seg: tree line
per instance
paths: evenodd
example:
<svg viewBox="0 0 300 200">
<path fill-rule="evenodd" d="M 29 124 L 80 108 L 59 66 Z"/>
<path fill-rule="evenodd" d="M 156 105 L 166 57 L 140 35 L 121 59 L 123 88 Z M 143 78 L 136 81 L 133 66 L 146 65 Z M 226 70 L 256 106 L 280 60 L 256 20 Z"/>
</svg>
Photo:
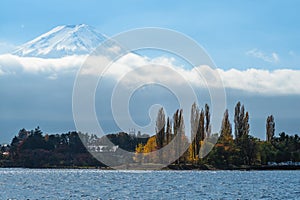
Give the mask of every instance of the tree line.
<svg viewBox="0 0 300 200">
<path fill-rule="evenodd" d="M 86 147 L 101 148 L 100 153 L 105 153 L 111 148 L 107 146 L 107 138 L 120 149 L 136 153 L 131 161 L 139 164 L 146 163 L 165 163 L 178 166 L 187 165 L 192 165 L 199 168 L 206 166 L 223 169 L 233 169 L 239 166 L 258 166 L 276 162 L 277 163 L 289 161 L 296 162 L 300 162 L 300 137 L 297 135 L 288 135 L 283 132 L 276 137 L 275 134 L 275 120 L 273 115 L 268 116 L 266 120 L 266 140 L 261 140 L 250 135 L 249 113 L 239 101 L 234 108 L 233 125 L 230 120 L 229 111 L 225 110 L 219 133 L 212 133 L 210 107 L 206 103 L 203 108 L 198 107 L 195 102 L 191 107 L 190 123 L 185 123 L 182 109 L 176 110 L 172 117 L 166 116 L 163 108 L 159 109 L 156 120 L 155 134 L 151 137 L 146 134 L 129 134 L 124 132 L 120 132 L 115 134 L 109 134 L 104 138 L 96 135 L 78 132 L 74 131 L 60 134 L 44 134 L 39 127 L 29 131 L 25 129 L 21 129 L 13 139 L 10 145 L 4 145 L 0 146 L 0 166 L 5 167 L 76 167 L 80 166 L 99 167 L 107 167 L 91 155 Z M 186 133 L 186 126 L 190 126 L 190 133 Z M 153 154 L 150 152 L 158 152 Z"/>
<path fill-rule="evenodd" d="M 38 127 L 33 130 L 28 131 L 23 128 L 18 133 L 12 140 L 11 144 L 0 147 L 0 167 L 44 167 L 107 167 L 91 155 L 87 147 L 90 146 L 102 147 L 103 153 L 108 153 L 108 149 L 106 139 L 108 139 L 115 145 L 122 149 L 134 152 L 137 145 L 140 144 L 144 144 L 148 141 L 149 135 L 138 133 L 138 135 L 121 132 L 114 134 L 109 134 L 104 137 L 98 137 L 97 135 L 78 132 L 74 131 L 60 134 L 43 134 L 42 130 Z"/>
<path fill-rule="evenodd" d="M 150 138 L 146 144 L 139 144 L 136 149 L 136 155 L 135 160 L 140 163 L 145 162 L 159 162 L 167 160 L 173 154 L 178 155 L 178 159 L 172 164 L 178 164 L 207 165 L 222 169 L 233 168 L 239 166 L 253 166 L 266 165 L 271 162 L 283 162 L 285 161 L 300 162 L 300 140 L 298 135 L 288 136 L 283 132 L 279 134 L 279 137 L 275 137 L 275 121 L 273 115 L 268 116 L 266 120 L 266 140 L 261 140 L 250 135 L 249 112 L 245 110 L 245 106 L 238 102 L 234 109 L 234 125 L 231 124 L 229 117 L 229 111 L 225 110 L 219 133 L 211 133 L 210 107 L 206 103 L 204 109 L 198 107 L 195 102 L 191 107 L 190 126 L 190 137 L 192 140 L 190 142 L 185 134 L 184 126 L 183 111 L 178 109 L 173 116 L 173 121 L 168 116 L 166 120 L 163 108 L 158 111 L 156 122 L 156 134 Z M 173 143 L 178 146 L 174 147 L 172 152 L 153 154 L 148 153 L 161 149 L 170 143 L 171 140 L 180 133 L 179 141 Z M 188 145 L 185 152 L 181 155 L 175 153 L 185 146 L 181 143 Z M 206 155 L 207 148 L 210 152 Z"/>
</svg>

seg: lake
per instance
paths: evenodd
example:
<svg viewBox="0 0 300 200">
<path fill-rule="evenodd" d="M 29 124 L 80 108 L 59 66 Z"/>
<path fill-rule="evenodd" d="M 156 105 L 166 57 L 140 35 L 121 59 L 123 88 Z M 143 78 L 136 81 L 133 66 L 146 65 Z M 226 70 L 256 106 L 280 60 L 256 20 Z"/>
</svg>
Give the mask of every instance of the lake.
<svg viewBox="0 0 300 200">
<path fill-rule="evenodd" d="M 0 199 L 295 199 L 300 198 L 300 171 L 124 171 L 81 169 L 17 169 L 2 168 L 0 171 Z"/>
</svg>

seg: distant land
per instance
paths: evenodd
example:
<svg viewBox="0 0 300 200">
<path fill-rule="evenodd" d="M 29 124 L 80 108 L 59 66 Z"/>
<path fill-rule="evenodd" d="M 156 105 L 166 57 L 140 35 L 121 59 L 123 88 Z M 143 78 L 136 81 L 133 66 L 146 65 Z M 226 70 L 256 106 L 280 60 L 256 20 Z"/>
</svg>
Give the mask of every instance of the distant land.
<svg viewBox="0 0 300 200">
<path fill-rule="evenodd" d="M 122 132 L 115 134 L 110 134 L 105 137 L 99 137 L 90 134 L 77 132 L 71 132 L 60 134 L 43 134 L 42 130 L 38 127 L 32 130 L 21 129 L 17 135 L 13 138 L 11 144 L 1 146 L 0 163 L 1 167 L 55 168 L 100 168 L 104 169 L 112 167 L 115 168 L 121 167 L 123 170 L 126 165 L 122 167 L 122 163 L 127 163 L 128 167 L 133 167 L 136 169 L 150 169 L 162 160 L 167 161 L 178 148 L 182 148 L 184 144 L 188 146 L 187 151 L 176 160 L 163 169 L 186 170 L 196 169 L 201 170 L 215 170 L 219 169 L 242 170 L 253 170 L 300 169 L 300 138 L 297 134 L 293 136 L 285 134 L 284 132 L 280 133 L 278 137 L 275 136 L 275 124 L 273 115 L 268 117 L 266 124 L 266 140 L 264 141 L 249 135 L 249 129 L 248 112 L 244 111 L 244 106 L 238 102 L 235 108 L 235 120 L 233 129 L 228 116 L 228 110 L 225 111 L 219 138 L 216 144 L 213 143 L 214 138 L 218 136 L 209 132 L 210 122 L 210 114 L 208 105 L 205 106 L 205 110 L 200 111 L 195 103 L 192 107 L 191 127 L 193 125 L 191 136 L 194 135 L 194 139 L 189 142 L 183 126 L 184 122 L 181 110 L 177 110 L 173 117 L 174 121 L 172 124 L 169 118 L 166 119 L 163 109 L 160 109 L 157 116 L 157 125 L 162 125 L 162 128 L 157 127 L 155 136 L 150 136 L 139 132 L 137 133 L 129 134 Z M 107 166 L 103 163 L 91 155 L 90 151 L 99 155 L 106 154 L 116 160 L 117 166 Z M 174 139 L 177 146 L 174 150 L 170 149 L 163 153 L 147 154 L 163 148 L 164 146 L 168 145 Z M 135 153 L 133 157 L 127 158 L 118 156 L 120 151 L 124 150 Z M 212 148 L 207 156 L 202 157 L 203 149 Z M 107 145 L 106 141 L 107 137 L 113 145 Z M 175 139 L 175 136 L 180 136 L 181 139 Z"/>
</svg>

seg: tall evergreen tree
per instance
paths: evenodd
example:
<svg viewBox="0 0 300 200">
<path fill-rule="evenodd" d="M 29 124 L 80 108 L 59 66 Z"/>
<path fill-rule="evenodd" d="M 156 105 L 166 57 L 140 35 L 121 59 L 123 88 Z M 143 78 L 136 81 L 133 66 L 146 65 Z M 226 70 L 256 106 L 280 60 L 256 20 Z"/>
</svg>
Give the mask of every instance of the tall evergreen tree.
<svg viewBox="0 0 300 200">
<path fill-rule="evenodd" d="M 165 116 L 163 108 L 160 108 L 158 112 L 156 123 L 156 144 L 158 149 L 161 149 L 163 147 L 165 136 Z M 162 160 L 162 155 L 160 150 L 159 154 L 159 158 L 161 162 Z"/>
<path fill-rule="evenodd" d="M 247 111 L 245 115 L 245 109 L 243 104 L 242 106 L 240 102 L 238 102 L 235 108 L 235 114 L 234 118 L 235 128 L 235 138 L 237 142 L 243 137 L 241 136 L 248 135 L 249 133 L 250 128 L 249 123 L 249 114 Z"/>
<path fill-rule="evenodd" d="M 195 138 L 194 150 L 196 155 L 196 157 L 200 157 L 199 156 L 201 145 L 201 140 L 202 142 L 205 138 L 205 115 L 203 110 L 204 109 L 201 109 L 200 114 L 198 110 L 199 116 L 197 122 L 197 130 Z"/>
<path fill-rule="evenodd" d="M 203 109 L 201 109 L 199 118 L 199 122 L 197 135 L 199 136 L 201 142 L 202 141 L 205 139 L 206 136 L 205 133 L 205 125 L 204 120 L 205 122 L 205 117 Z"/>
<path fill-rule="evenodd" d="M 210 117 L 210 109 L 208 105 L 209 104 L 205 104 L 205 119 L 206 123 L 205 128 L 206 137 L 210 137 L 211 133 Z"/>
<path fill-rule="evenodd" d="M 191 146 L 192 153 L 192 158 L 195 160 L 198 154 L 199 153 L 197 144 L 200 142 L 200 138 L 198 134 L 197 135 L 199 123 L 199 110 L 195 102 L 192 106 L 191 111 L 191 117 L 190 121 L 191 125 L 191 142 L 192 148 Z"/>
<path fill-rule="evenodd" d="M 272 141 L 273 138 L 275 133 L 275 124 L 273 115 L 271 115 L 267 117 L 266 126 L 266 141 L 268 142 Z"/>
<path fill-rule="evenodd" d="M 239 138 L 241 134 L 240 135 L 241 126 L 241 122 L 240 118 L 241 114 L 240 115 L 241 111 L 241 104 L 239 101 L 235 107 L 234 124 L 235 122 L 235 137 L 237 141 L 238 139 Z"/>
<path fill-rule="evenodd" d="M 221 132 L 220 135 L 221 139 L 225 139 L 226 140 L 230 138 L 232 138 L 232 128 L 231 124 L 229 120 L 229 116 L 228 109 L 226 109 L 222 122 Z"/>
<path fill-rule="evenodd" d="M 168 116 L 167 120 L 166 135 L 166 144 L 169 144 L 171 140 L 172 130 L 171 122 Z"/>
<path fill-rule="evenodd" d="M 182 139 L 185 134 L 184 128 L 185 130 L 183 115 L 183 110 L 181 109 L 176 111 L 173 117 L 173 124 L 174 136 L 176 137 L 175 142 L 175 154 L 176 158 L 178 158 L 177 162 L 179 165 L 180 160 L 179 159 L 181 155 L 180 154 L 182 151 Z"/>
<path fill-rule="evenodd" d="M 249 118 L 249 114 L 247 111 L 244 117 L 242 123 L 243 121 L 242 125 L 243 129 L 242 130 L 242 136 L 246 136 L 246 135 L 248 136 L 250 131 Z M 244 107 L 245 106 L 241 107 L 244 108 Z"/>
<path fill-rule="evenodd" d="M 239 156 L 241 159 L 243 163 L 248 165 L 252 163 L 255 160 L 256 152 L 254 151 L 255 147 L 255 143 L 253 140 L 253 136 L 252 138 L 249 134 L 250 130 L 249 119 L 249 114 L 247 111 L 245 114 L 245 110 L 244 105 L 242 105 L 238 102 L 235 108 L 235 120 L 234 118 L 235 126 L 235 139 L 236 143 L 240 150 L 240 154 Z"/>
</svg>

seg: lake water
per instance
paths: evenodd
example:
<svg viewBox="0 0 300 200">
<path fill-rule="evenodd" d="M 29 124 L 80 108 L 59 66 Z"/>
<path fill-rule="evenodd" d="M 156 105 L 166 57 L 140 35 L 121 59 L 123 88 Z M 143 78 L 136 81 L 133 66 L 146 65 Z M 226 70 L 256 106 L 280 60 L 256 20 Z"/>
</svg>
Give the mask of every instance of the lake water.
<svg viewBox="0 0 300 200">
<path fill-rule="evenodd" d="M 300 171 L 123 171 L 72 169 L 0 169 L 0 199 L 300 199 Z"/>
</svg>

